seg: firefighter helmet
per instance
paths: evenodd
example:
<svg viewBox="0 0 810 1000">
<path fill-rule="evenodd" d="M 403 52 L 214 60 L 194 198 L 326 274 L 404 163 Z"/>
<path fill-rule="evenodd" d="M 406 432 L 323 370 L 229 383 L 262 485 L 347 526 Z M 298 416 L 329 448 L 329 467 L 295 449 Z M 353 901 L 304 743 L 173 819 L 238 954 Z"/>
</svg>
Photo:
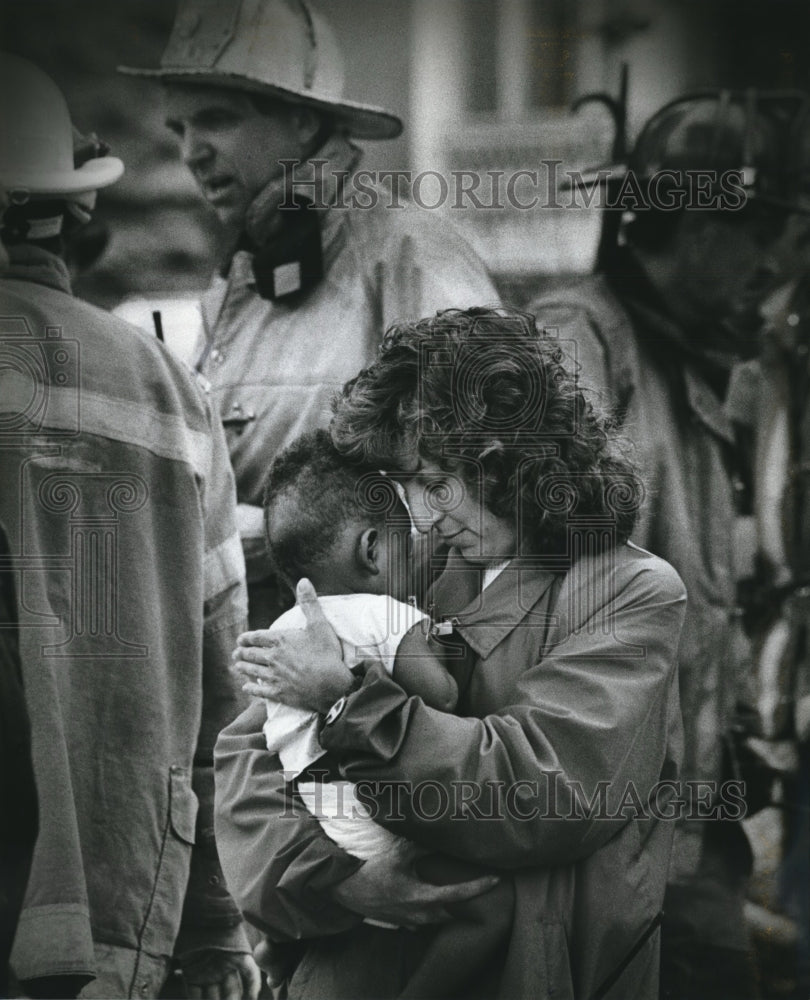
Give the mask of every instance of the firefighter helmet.
<svg viewBox="0 0 810 1000">
<path fill-rule="evenodd" d="M 65 99 L 58 87 L 44 72 L 26 59 L 0 52 L 0 119 L 4 123 L 0 140 L 0 184 L 5 188 L 12 203 L 48 196 L 74 197 L 106 187 L 119 179 L 124 171 L 123 163 L 117 158 L 105 155 L 90 157 L 77 166 L 74 157 L 74 131 Z"/>
<path fill-rule="evenodd" d="M 734 189 L 749 198 L 792 211 L 810 211 L 810 105 L 804 92 L 785 90 L 709 90 L 681 96 L 660 108 L 644 125 L 626 162 L 596 169 L 582 179 L 583 186 L 606 185 L 610 188 L 627 187 L 630 174 L 637 190 L 648 190 L 654 182 L 657 191 L 694 189 L 696 173 L 703 176 L 703 190 L 709 192 L 731 180 Z"/>
<path fill-rule="evenodd" d="M 309 106 L 332 114 L 354 137 L 375 139 L 395 138 L 403 130 L 400 118 L 383 109 L 343 99 L 344 72 L 341 51 L 327 21 L 303 0 L 181 0 L 169 42 L 157 69 L 118 67 L 122 73 L 167 81 L 206 84 L 274 96 L 283 101 Z"/>
</svg>

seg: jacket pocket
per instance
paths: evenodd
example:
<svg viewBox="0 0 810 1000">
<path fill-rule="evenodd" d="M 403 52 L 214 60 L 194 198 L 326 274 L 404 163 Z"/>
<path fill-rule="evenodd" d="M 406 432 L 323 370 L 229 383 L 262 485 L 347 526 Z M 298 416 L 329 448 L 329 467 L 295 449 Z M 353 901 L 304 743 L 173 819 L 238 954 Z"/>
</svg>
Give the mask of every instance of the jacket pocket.
<svg viewBox="0 0 810 1000">
<path fill-rule="evenodd" d="M 172 766 L 170 770 L 170 793 L 169 816 L 172 831 L 179 839 L 190 845 L 195 843 L 195 832 L 198 807 L 198 800 L 191 786 L 191 775 L 188 769 L 178 766 Z"/>
<path fill-rule="evenodd" d="M 151 898 L 146 911 L 140 937 L 140 945 L 144 952 L 155 955 L 171 954 L 178 931 L 189 879 L 191 858 L 194 851 L 196 818 L 198 809 L 197 799 L 191 787 L 190 769 L 175 765 L 169 768 L 168 798 L 162 817 L 160 850 L 156 860 Z"/>
</svg>

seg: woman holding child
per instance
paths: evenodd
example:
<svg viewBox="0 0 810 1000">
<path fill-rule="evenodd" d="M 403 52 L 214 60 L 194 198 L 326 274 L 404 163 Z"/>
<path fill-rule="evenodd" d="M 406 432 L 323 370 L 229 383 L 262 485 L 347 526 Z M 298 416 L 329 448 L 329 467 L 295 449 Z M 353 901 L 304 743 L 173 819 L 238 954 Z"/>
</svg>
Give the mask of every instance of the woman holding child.
<svg viewBox="0 0 810 1000">
<path fill-rule="evenodd" d="M 388 331 L 378 361 L 345 387 L 330 430 L 337 451 L 361 469 L 382 469 L 401 484 L 416 528 L 436 533 L 450 550 L 446 566 L 430 592 L 427 608 L 457 695 L 453 713 L 431 705 L 371 660 L 362 677 L 350 671 L 309 584 L 298 585 L 306 630 L 248 633 L 236 655 L 249 692 L 321 714 L 318 740 L 341 776 L 352 781 L 378 823 L 417 846 L 362 861 L 329 839 L 263 742 L 264 703 L 258 701 L 224 732 L 217 747 L 218 844 L 229 887 L 250 920 L 276 942 L 300 940 L 303 956 L 289 984 L 290 998 L 453 996 L 584 1000 L 657 997 L 659 917 L 668 865 L 681 743 L 675 657 L 685 604 L 682 582 L 668 564 L 628 543 L 642 491 L 631 467 L 565 367 L 557 342 L 538 333 L 530 316 L 499 310 L 450 311 Z M 447 966 L 459 970 L 432 993 L 419 964 L 434 959 L 440 924 L 457 921 L 473 896 L 499 910 L 485 949 L 474 943 L 483 937 L 448 935 Z M 433 871 L 413 859 L 429 853 Z"/>
</svg>

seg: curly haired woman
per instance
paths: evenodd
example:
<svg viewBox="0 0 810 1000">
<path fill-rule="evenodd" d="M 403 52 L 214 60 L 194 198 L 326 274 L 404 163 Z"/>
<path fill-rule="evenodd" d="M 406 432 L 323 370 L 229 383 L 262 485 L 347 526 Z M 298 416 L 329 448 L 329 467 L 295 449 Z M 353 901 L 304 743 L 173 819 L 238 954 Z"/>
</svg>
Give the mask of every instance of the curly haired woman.
<svg viewBox="0 0 810 1000">
<path fill-rule="evenodd" d="M 463 997 L 655 999 L 658 986 L 658 926 L 670 851 L 681 734 L 674 660 L 686 601 L 682 583 L 671 566 L 628 542 L 643 491 L 632 467 L 619 451 L 611 429 L 591 406 L 567 368 L 558 342 L 538 332 L 531 316 L 501 310 L 452 311 L 389 330 L 377 362 L 348 384 L 336 404 L 331 436 L 339 450 L 396 478 L 402 485 L 416 529 L 434 532 L 449 550 L 446 566 L 430 591 L 429 610 L 461 694 L 456 715 L 431 709 L 371 664 L 360 680 L 345 667 L 308 581 L 297 590 L 309 624 L 306 632 L 244 635 L 235 658 L 252 694 L 268 684 L 278 699 L 325 715 L 320 744 L 339 759 L 341 774 L 359 785 L 378 822 L 441 856 L 473 863 L 513 885 L 513 914 L 507 943 L 484 967 L 473 952 L 454 958 L 471 972 Z M 258 704 L 225 730 L 218 745 L 218 838 L 223 869 L 246 915 L 273 940 L 303 939 L 303 957 L 289 984 L 289 997 L 394 997 L 406 993 L 438 922 L 453 919 L 453 903 L 486 889 L 480 879 L 446 886 L 423 881 L 406 859 L 359 863 L 327 840 L 292 792 L 272 755 L 261 752 L 263 707 Z"/>
</svg>

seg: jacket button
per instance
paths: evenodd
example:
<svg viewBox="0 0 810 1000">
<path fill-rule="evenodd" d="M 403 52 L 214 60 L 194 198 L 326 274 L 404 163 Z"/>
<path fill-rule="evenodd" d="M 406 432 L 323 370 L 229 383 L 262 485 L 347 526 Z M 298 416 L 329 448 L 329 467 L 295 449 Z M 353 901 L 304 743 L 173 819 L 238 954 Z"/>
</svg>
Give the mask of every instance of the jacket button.
<svg viewBox="0 0 810 1000">
<path fill-rule="evenodd" d="M 211 875 L 208 879 L 209 884 L 213 886 L 219 886 L 221 882 L 220 876 L 215 875 Z"/>
</svg>

